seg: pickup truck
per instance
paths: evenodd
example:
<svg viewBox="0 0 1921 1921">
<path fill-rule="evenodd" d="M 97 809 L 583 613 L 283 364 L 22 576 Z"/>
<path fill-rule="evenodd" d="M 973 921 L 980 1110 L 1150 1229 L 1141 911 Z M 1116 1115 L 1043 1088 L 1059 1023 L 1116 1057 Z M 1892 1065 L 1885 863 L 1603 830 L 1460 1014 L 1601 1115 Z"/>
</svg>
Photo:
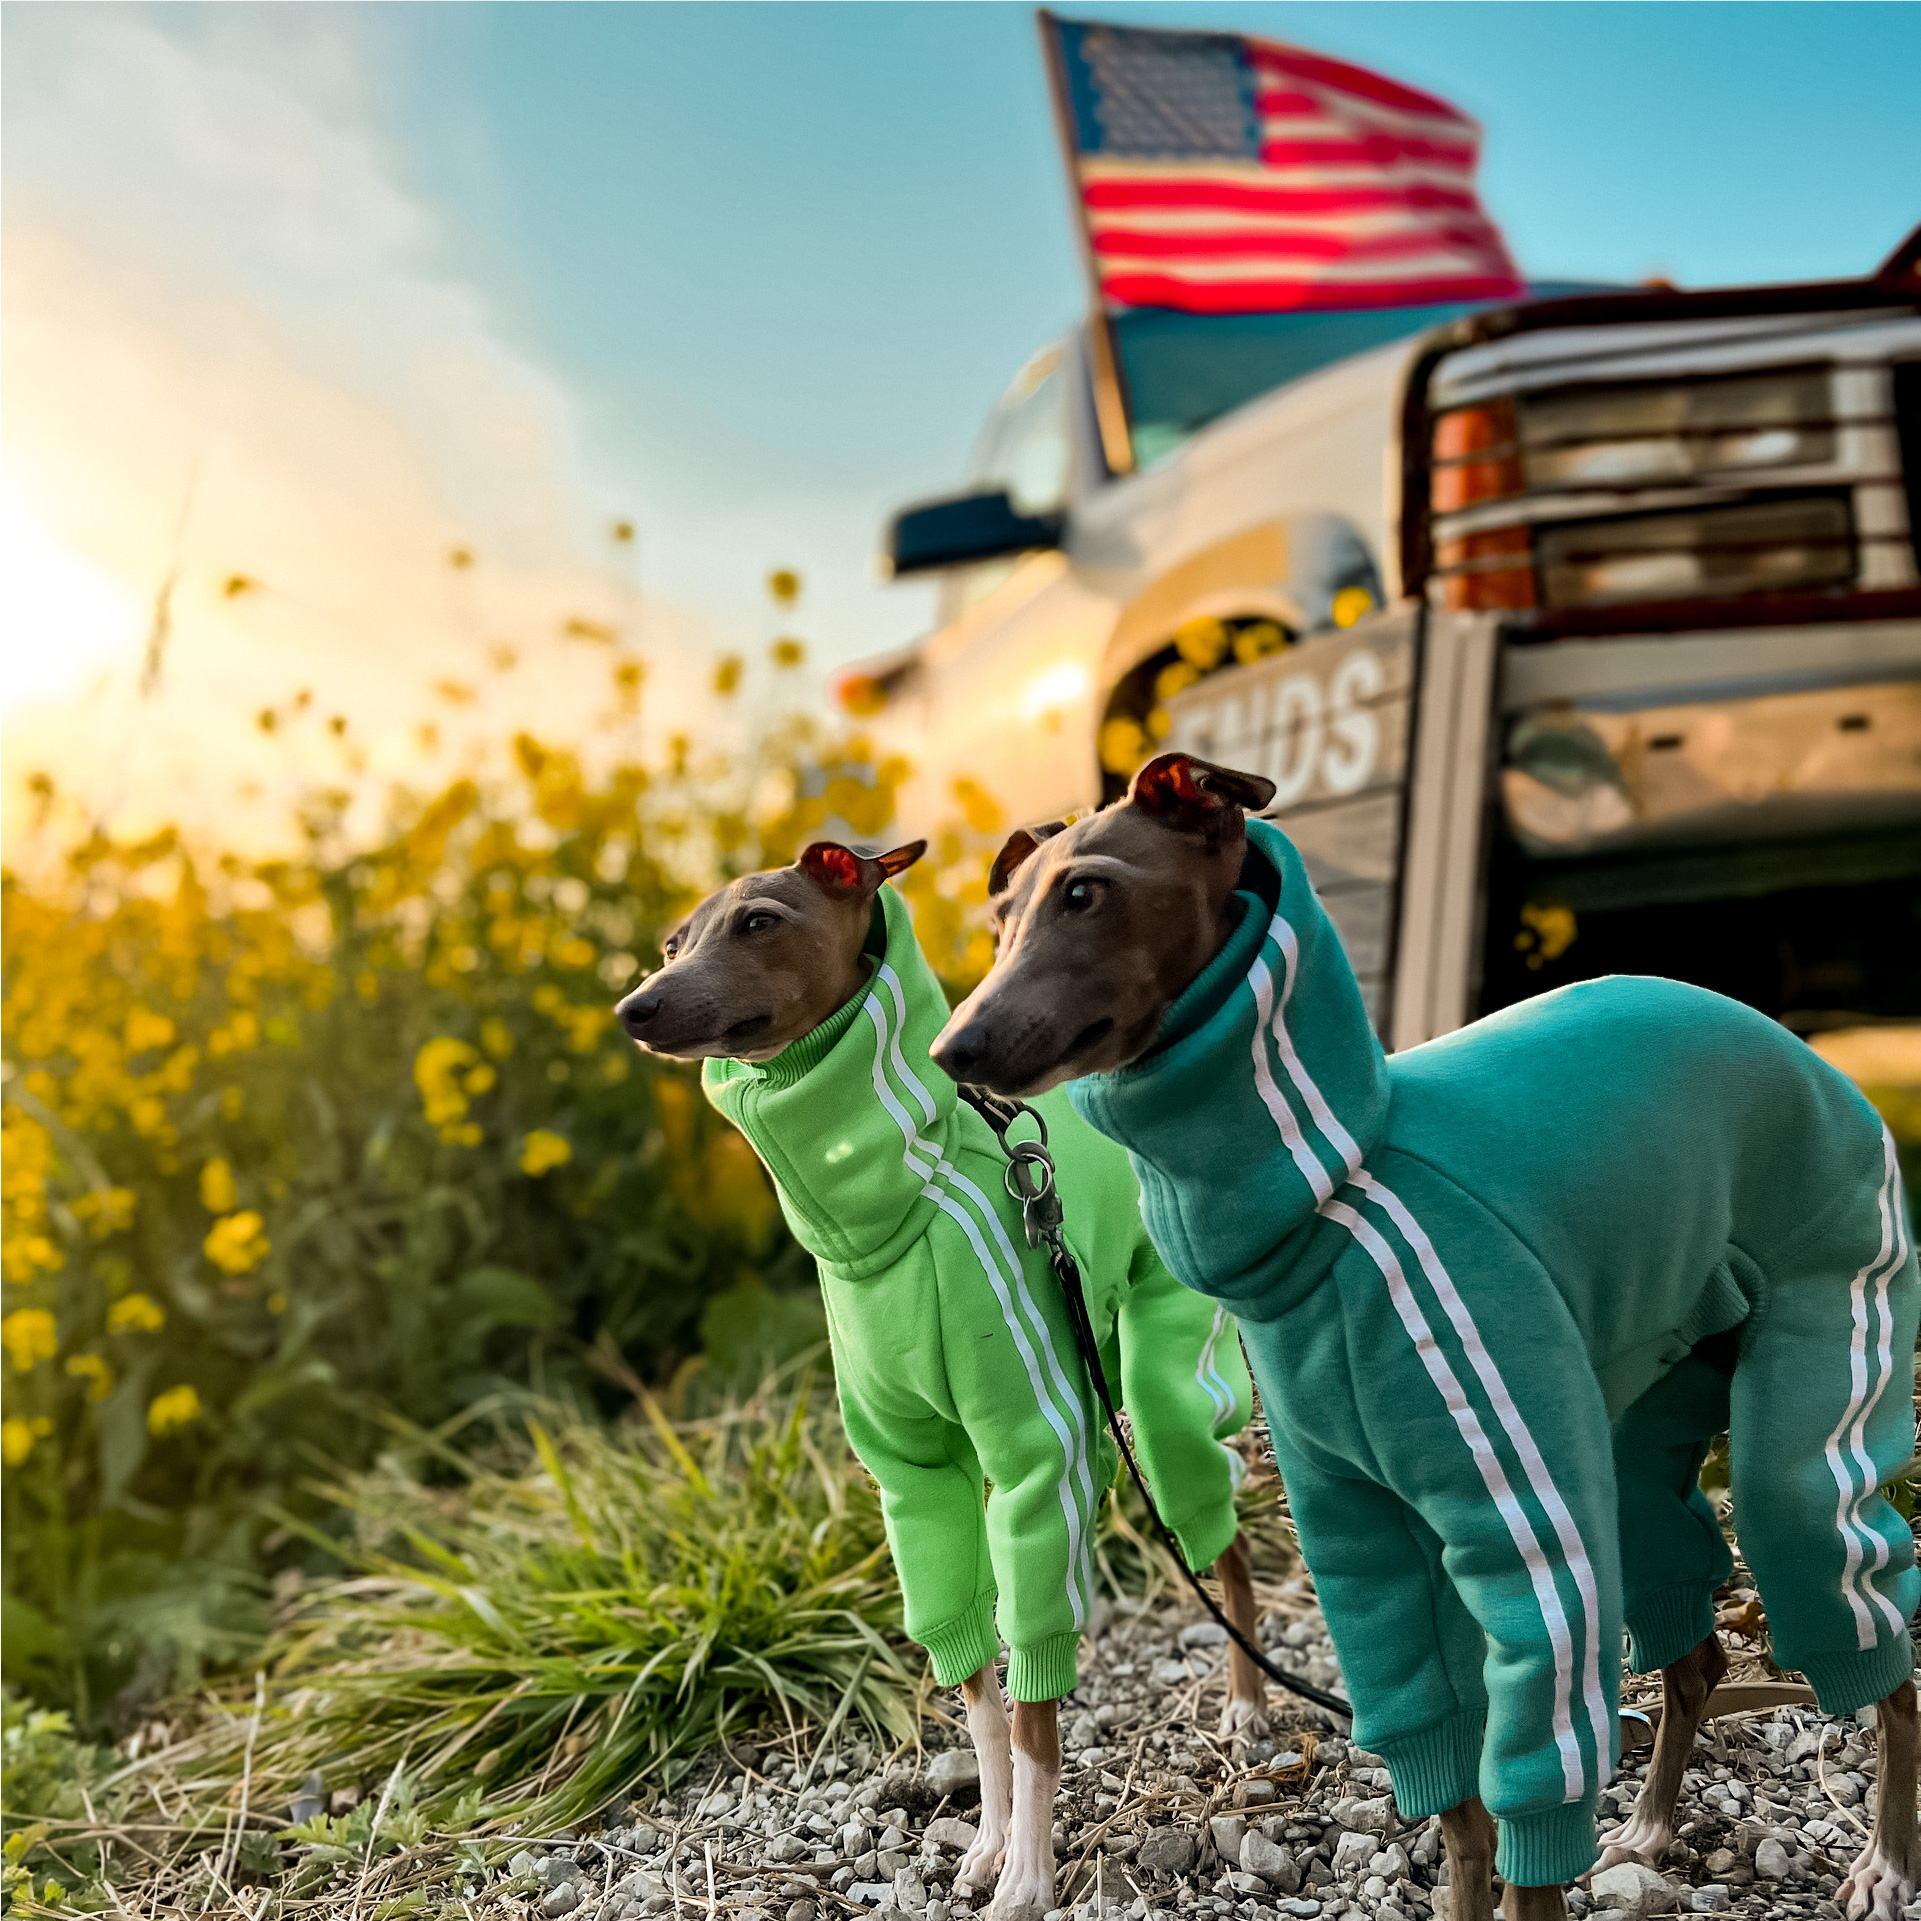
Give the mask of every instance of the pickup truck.
<svg viewBox="0 0 1921 1921">
<path fill-rule="evenodd" d="M 1272 814 L 1302 849 L 1391 1048 L 1418 1043 L 1549 986 L 1606 972 L 1661 972 L 1734 994 L 1806 1034 L 1921 1018 L 1921 230 L 1863 280 L 1705 291 L 1544 289 L 1501 308 L 1230 316 L 1127 310 L 1106 321 L 1130 405 L 1133 471 L 1110 472 L 1097 428 L 1085 333 L 1050 344 L 1024 366 L 986 424 L 964 493 L 902 511 L 889 528 L 885 560 L 895 574 L 939 573 L 939 625 L 924 640 L 843 676 L 841 698 L 920 769 L 907 812 L 932 825 L 956 776 L 971 777 L 1019 821 L 1059 815 L 1116 797 L 1143 758 L 1175 745 L 1275 780 Z"/>
</svg>

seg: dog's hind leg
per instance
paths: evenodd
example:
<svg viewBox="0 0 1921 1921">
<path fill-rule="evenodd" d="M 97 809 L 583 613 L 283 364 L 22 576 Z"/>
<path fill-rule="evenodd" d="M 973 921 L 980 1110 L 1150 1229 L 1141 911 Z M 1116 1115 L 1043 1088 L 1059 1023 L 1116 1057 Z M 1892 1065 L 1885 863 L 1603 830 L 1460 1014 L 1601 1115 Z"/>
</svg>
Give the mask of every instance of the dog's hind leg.
<svg viewBox="0 0 1921 1921">
<path fill-rule="evenodd" d="M 1038 1920 L 1054 1908 L 1055 1866 L 1053 1843 L 1054 1806 L 1061 1770 L 1057 1701 L 1014 1702 L 1012 1724 L 1012 1812 L 1004 1863 L 990 1912 L 994 1921 Z"/>
<path fill-rule="evenodd" d="M 1913 1896 L 1921 1873 L 1921 1838 L 1917 1832 L 1917 1693 L 1912 1679 L 1903 1682 L 1879 1704 L 1876 1720 L 1879 1751 L 1876 1818 L 1868 1846 L 1861 1853 L 1835 1897 L 1849 1921 L 1893 1921 Z"/>
<path fill-rule="evenodd" d="M 1716 1636 L 1710 1634 L 1685 1656 L 1663 1669 L 1663 1711 L 1648 1775 L 1629 1820 L 1601 1836 L 1600 1868 L 1635 1859 L 1656 1866 L 1672 1844 L 1674 1816 L 1681 1784 L 1712 1691 L 1727 1672 L 1727 1659 Z"/>
<path fill-rule="evenodd" d="M 1506 1887 L 1501 1909 L 1503 1921 L 1562 1921 L 1567 1913 L 1565 1889 L 1559 1885 L 1511 1886 Z"/>
<path fill-rule="evenodd" d="M 1440 1815 L 1449 1881 L 1449 1921 L 1494 1921 L 1493 1875 L 1497 1838 L 1495 1824 L 1478 1796 L 1460 1803 Z"/>
<path fill-rule="evenodd" d="M 1228 1696 L 1219 1725 L 1219 1736 L 1242 1741 L 1256 1740 L 1268 1731 L 1264 1677 L 1255 1662 L 1237 1645 L 1230 1643 Z M 1223 1586 L 1224 1611 L 1231 1623 L 1248 1640 L 1258 1646 L 1256 1607 L 1251 1575 L 1251 1559 L 1244 1535 L 1238 1535 L 1216 1562 L 1213 1571 Z"/>
<path fill-rule="evenodd" d="M 1479 1798 L 1471 1798 L 1440 1815 L 1449 1877 L 1449 1921 L 1496 1921 L 1493 1884 L 1497 1839 L 1496 1826 Z M 1507 1886 L 1499 1912 L 1505 1921 L 1561 1921 L 1566 1913 L 1565 1892 L 1560 1886 Z"/>
<path fill-rule="evenodd" d="M 969 1729 L 980 1771 L 981 1809 L 978 1838 L 963 1856 L 955 1875 L 955 1892 L 991 1890 L 1001 1868 L 1011 1819 L 1013 1774 L 1009 1718 L 996 1667 L 990 1662 L 961 1684 Z"/>
</svg>

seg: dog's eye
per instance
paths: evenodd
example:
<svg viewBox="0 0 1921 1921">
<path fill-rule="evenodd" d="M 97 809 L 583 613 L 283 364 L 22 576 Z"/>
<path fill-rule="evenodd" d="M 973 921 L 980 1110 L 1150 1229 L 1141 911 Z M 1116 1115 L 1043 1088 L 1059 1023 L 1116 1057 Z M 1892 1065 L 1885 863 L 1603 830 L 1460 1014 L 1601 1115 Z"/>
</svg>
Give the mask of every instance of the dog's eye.
<svg viewBox="0 0 1921 1921">
<path fill-rule="evenodd" d="M 677 957 L 680 946 L 678 937 L 671 937 L 662 944 L 662 952 L 665 959 L 670 962 Z"/>
<path fill-rule="evenodd" d="M 1061 899 L 1064 910 L 1071 913 L 1082 913 L 1092 908 L 1098 899 L 1099 883 L 1085 879 L 1078 879 L 1069 882 L 1062 890 Z"/>
<path fill-rule="evenodd" d="M 778 924 L 779 917 L 771 913 L 762 911 L 748 915 L 740 925 L 739 931 L 744 935 L 756 934 Z"/>
</svg>

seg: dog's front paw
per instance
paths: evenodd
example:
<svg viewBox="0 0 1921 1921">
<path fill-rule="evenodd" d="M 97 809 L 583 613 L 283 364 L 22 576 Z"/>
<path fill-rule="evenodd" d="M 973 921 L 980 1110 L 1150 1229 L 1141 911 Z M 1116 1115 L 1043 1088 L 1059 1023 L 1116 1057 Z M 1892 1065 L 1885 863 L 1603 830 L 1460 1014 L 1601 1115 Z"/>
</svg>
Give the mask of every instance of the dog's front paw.
<svg viewBox="0 0 1921 1921">
<path fill-rule="evenodd" d="M 1599 1838 L 1601 1854 L 1595 1869 L 1606 1869 L 1632 1860 L 1658 1868 L 1672 1844 L 1673 1836 L 1669 1828 L 1637 1810 L 1625 1823 L 1602 1834 Z"/>
<path fill-rule="evenodd" d="M 1218 1738 L 1246 1743 L 1260 1739 L 1270 1732 L 1270 1722 L 1262 1704 L 1258 1699 L 1230 1696 L 1224 1706 L 1218 1729 Z"/>
<path fill-rule="evenodd" d="M 1875 1840 L 1861 1853 L 1834 1898 L 1849 1921 L 1895 1921 L 1915 1893 L 1912 1872 L 1893 1861 Z"/>
<path fill-rule="evenodd" d="M 1002 1868 L 1006 1844 L 1005 1832 L 983 1829 L 976 1840 L 966 1851 L 956 1869 L 954 1884 L 956 1894 L 986 1892 L 992 1889 Z"/>
<path fill-rule="evenodd" d="M 1004 1863 L 989 1913 L 990 1921 L 1038 1921 L 1054 1908 L 1055 1872 L 1051 1835 L 1044 1831 L 1037 1836 L 1013 1838 L 1006 1849 Z"/>
</svg>

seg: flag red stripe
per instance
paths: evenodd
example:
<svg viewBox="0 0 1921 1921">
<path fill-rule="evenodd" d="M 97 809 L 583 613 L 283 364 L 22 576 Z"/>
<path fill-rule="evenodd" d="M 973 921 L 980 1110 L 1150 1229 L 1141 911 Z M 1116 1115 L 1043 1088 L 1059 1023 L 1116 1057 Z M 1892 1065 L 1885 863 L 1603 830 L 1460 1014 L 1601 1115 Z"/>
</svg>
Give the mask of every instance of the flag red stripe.
<svg viewBox="0 0 1921 1921">
<path fill-rule="evenodd" d="M 1498 242 L 1487 227 L 1427 225 L 1395 233 L 1364 237 L 1300 231 L 1171 232 L 1137 229 L 1095 228 L 1093 235 L 1094 250 L 1102 257 L 1182 257 L 1212 259 L 1259 257 L 1321 261 L 1387 259 L 1454 248 L 1497 256 Z"/>
<path fill-rule="evenodd" d="M 1257 87 L 1255 100 L 1258 111 L 1267 117 L 1300 116 L 1327 117 L 1327 104 L 1321 96 L 1294 91 Z"/>
<path fill-rule="evenodd" d="M 1472 190 L 1443 188 L 1424 181 L 1392 186 L 1306 187 L 1227 182 L 1179 175 L 1156 179 L 1094 178 L 1084 181 L 1085 202 L 1090 210 L 1172 209 L 1306 215 L 1368 212 L 1395 209 L 1475 210 L 1478 204 Z"/>
<path fill-rule="evenodd" d="M 1308 282 L 1297 279 L 1238 280 L 1218 283 L 1197 283 L 1166 274 L 1124 273 L 1102 279 L 1106 298 L 1125 305 L 1167 308 L 1196 313 L 1339 310 L 1517 298 L 1525 286 L 1510 274 L 1458 274 L 1359 282 Z"/>
<path fill-rule="evenodd" d="M 1382 76 L 1335 59 L 1276 42 L 1248 38 L 1245 42 L 1256 73 L 1275 73 L 1289 79 L 1329 88 L 1406 114 L 1444 121 L 1463 128 L 1475 124 L 1447 102 Z"/>
<path fill-rule="evenodd" d="M 1471 146 L 1454 146 L 1373 131 L 1351 139 L 1294 140 L 1262 138 L 1259 158 L 1268 167 L 1354 167 L 1385 170 L 1405 161 L 1437 165 L 1468 176 L 1473 168 L 1476 153 Z"/>
</svg>

